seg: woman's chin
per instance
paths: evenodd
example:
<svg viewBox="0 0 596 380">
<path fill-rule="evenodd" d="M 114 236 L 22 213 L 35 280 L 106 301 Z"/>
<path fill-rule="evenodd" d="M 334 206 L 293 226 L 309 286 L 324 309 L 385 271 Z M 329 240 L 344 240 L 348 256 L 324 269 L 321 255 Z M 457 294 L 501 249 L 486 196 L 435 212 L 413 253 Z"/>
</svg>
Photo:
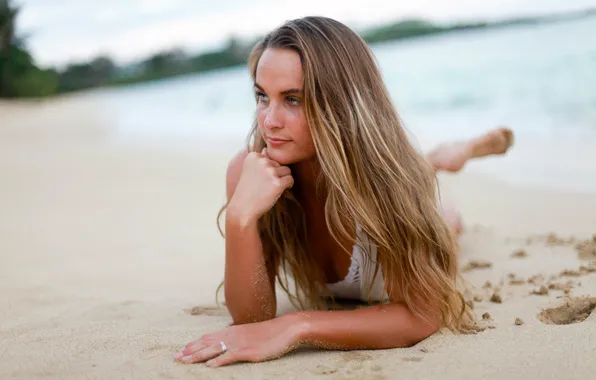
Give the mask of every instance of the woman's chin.
<svg viewBox="0 0 596 380">
<path fill-rule="evenodd" d="M 296 162 L 295 156 L 286 152 L 282 149 L 274 147 L 267 147 L 267 153 L 269 158 L 277 162 L 281 165 L 288 165 L 292 164 Z"/>
</svg>

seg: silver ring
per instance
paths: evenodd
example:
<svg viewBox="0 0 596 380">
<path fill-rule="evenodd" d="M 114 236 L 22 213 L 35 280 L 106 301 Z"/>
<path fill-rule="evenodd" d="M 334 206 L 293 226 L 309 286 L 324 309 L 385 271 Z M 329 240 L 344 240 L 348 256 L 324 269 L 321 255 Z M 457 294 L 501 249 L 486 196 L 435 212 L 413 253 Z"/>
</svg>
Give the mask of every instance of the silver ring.
<svg viewBox="0 0 596 380">
<path fill-rule="evenodd" d="M 223 353 L 227 351 L 227 347 L 223 341 L 220 341 L 221 348 L 222 352 Z"/>
</svg>

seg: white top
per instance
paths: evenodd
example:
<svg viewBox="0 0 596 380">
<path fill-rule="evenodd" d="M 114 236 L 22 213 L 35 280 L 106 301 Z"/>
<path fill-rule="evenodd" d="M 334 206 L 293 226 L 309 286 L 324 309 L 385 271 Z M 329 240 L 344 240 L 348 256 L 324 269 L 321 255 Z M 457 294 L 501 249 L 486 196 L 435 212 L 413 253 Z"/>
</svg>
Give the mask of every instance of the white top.
<svg viewBox="0 0 596 380">
<path fill-rule="evenodd" d="M 361 229 L 359 225 L 356 225 L 357 239 L 352 251 L 351 262 L 347 276 L 342 280 L 335 283 L 327 284 L 327 289 L 332 293 L 335 298 L 346 299 L 352 299 L 365 301 L 369 301 L 369 291 L 371 291 L 370 300 L 375 301 L 384 301 L 388 298 L 383 294 L 384 281 L 380 267 L 375 276 L 377 253 L 377 247 L 371 243 L 366 233 Z M 374 279 L 371 289 L 369 288 Z"/>
</svg>

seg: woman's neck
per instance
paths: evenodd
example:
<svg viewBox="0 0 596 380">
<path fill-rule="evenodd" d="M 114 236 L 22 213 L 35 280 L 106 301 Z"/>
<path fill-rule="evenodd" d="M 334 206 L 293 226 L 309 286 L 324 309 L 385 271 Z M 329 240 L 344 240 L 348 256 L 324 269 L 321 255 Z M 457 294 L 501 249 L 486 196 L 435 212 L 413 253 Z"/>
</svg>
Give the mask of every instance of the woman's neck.
<svg viewBox="0 0 596 380">
<path fill-rule="evenodd" d="M 321 169 L 319 163 L 315 159 L 303 161 L 292 165 L 292 175 L 294 178 L 294 183 L 300 202 L 303 203 L 303 207 L 309 208 L 322 206 L 324 202 L 324 184 L 319 184 L 318 181 L 320 177 Z"/>
</svg>

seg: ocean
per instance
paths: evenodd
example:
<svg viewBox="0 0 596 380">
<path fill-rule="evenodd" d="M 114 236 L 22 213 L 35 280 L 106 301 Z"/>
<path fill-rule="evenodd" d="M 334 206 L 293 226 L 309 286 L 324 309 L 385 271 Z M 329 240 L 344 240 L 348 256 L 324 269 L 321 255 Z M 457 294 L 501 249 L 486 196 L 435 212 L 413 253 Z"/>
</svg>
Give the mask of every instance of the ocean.
<svg viewBox="0 0 596 380">
<path fill-rule="evenodd" d="M 421 149 L 428 149 L 437 143 L 471 137 L 496 126 L 508 126 L 516 133 L 516 144 L 508 156 L 481 160 L 470 165 L 470 170 L 477 170 L 508 181 L 542 185 L 547 184 L 568 189 L 596 191 L 596 175 L 593 171 L 596 146 L 596 16 L 545 24 L 511 26 L 492 29 L 456 32 L 371 45 L 395 105 L 407 128 Z M 197 139 L 206 142 L 223 140 L 240 141 L 246 136 L 252 122 L 254 107 L 252 83 L 245 66 L 125 87 L 97 90 L 83 95 L 103 110 L 102 114 L 114 128 L 114 141 L 118 143 L 135 142 L 160 143 Z"/>
</svg>

